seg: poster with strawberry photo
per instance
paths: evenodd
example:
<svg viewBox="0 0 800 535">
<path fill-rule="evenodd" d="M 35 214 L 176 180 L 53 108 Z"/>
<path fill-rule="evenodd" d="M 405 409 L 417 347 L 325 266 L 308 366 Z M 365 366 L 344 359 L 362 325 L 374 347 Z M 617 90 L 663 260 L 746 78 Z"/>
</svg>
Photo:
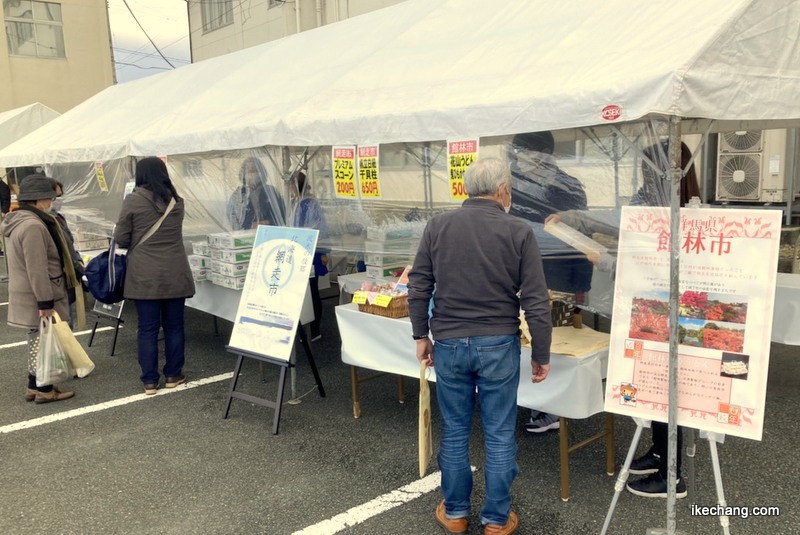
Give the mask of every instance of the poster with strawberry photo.
<svg viewBox="0 0 800 535">
<path fill-rule="evenodd" d="M 678 425 L 760 440 L 762 433 L 782 212 L 774 210 L 683 208 L 680 213 L 680 254 L 678 318 Z M 622 210 L 615 276 L 615 285 L 605 411 L 666 422 L 669 399 L 670 282 L 670 213 L 667 207 L 626 207 Z"/>
</svg>

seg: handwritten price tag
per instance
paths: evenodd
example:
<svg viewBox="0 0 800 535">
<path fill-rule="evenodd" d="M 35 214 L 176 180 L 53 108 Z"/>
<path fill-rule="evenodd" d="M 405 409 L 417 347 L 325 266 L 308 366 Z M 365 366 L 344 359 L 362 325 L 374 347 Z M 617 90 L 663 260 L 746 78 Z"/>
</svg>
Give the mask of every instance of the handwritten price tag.
<svg viewBox="0 0 800 535">
<path fill-rule="evenodd" d="M 392 299 L 392 296 L 384 294 L 379 294 L 376 298 L 374 302 L 375 305 L 384 308 L 388 307 Z"/>
<path fill-rule="evenodd" d="M 358 304 L 365 304 L 367 300 L 367 296 L 366 292 L 358 291 L 356 291 L 353 295 L 353 297 L 352 302 Z"/>
</svg>

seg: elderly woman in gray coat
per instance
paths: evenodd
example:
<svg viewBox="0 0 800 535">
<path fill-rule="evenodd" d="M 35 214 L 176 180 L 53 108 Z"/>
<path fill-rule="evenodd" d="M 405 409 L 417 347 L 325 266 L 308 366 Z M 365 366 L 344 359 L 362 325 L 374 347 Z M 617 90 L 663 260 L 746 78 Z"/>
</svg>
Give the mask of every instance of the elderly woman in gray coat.
<svg viewBox="0 0 800 535">
<path fill-rule="evenodd" d="M 184 215 L 184 201 L 177 193 L 170 179 L 164 162 L 156 157 L 147 157 L 136 164 L 135 190 L 124 201 L 114 233 L 114 238 L 121 247 L 128 248 L 126 276 L 124 286 L 124 297 L 135 301 L 139 320 L 138 337 L 138 355 L 145 394 L 155 394 L 160 384 L 158 365 L 158 328 L 163 328 L 165 339 L 165 364 L 163 368 L 166 388 L 173 388 L 185 382 L 183 371 L 185 357 L 184 316 L 184 300 L 194 295 L 195 288 L 183 241 L 182 226 Z M 165 213 L 166 215 L 157 230 L 141 245 L 137 245 Z"/>
<path fill-rule="evenodd" d="M 69 316 L 67 292 L 68 287 L 76 287 L 77 281 L 66 243 L 57 221 L 49 212 L 56 193 L 50 178 L 35 173 L 24 178 L 20 185 L 18 197 L 20 207 L 5 218 L 2 227 L 2 232 L 5 238 L 8 260 L 9 289 L 8 324 L 13 327 L 28 329 L 28 346 L 29 354 L 39 334 L 40 319 L 53 317 L 54 311 L 66 320 Z M 29 370 L 25 401 L 34 401 L 38 404 L 68 399 L 74 396 L 74 392 L 62 390 L 52 385 L 37 387 L 34 370 Z"/>
</svg>

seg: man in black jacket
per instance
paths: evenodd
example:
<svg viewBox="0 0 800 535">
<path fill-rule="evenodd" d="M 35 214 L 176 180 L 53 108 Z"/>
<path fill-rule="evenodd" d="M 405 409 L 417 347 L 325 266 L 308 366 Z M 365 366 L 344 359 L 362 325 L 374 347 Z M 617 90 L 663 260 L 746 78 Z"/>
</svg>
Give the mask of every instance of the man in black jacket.
<svg viewBox="0 0 800 535">
<path fill-rule="evenodd" d="M 515 134 L 508 149 L 512 175 L 513 201 L 510 213 L 533 223 L 543 223 L 549 215 L 560 212 L 587 209 L 587 197 L 583 186 L 580 181 L 559 168 L 553 155 L 555 143 L 552 133 L 548 131 Z M 562 251 L 543 251 L 542 257 L 545 277 L 548 289 L 555 291 L 575 294 L 576 304 L 583 304 L 584 294 L 590 290 L 593 266 L 583 254 L 569 247 Z M 561 428 L 559 416 L 533 410 L 525 428 L 527 432 L 540 433 Z"/>
</svg>

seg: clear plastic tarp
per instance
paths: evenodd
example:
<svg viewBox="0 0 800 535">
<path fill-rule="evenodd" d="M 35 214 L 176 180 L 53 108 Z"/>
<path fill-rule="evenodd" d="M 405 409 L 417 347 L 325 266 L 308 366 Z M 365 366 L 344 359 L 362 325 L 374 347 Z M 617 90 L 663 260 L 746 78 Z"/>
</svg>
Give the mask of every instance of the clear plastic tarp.
<svg viewBox="0 0 800 535">
<path fill-rule="evenodd" d="M 435 214 L 458 208 L 463 200 L 455 197 L 451 145 L 443 141 L 378 145 L 373 168 L 352 153 L 356 167 L 349 173 L 357 191 L 345 190 L 335 147 L 268 147 L 246 150 L 167 156 L 169 174 L 187 205 L 184 232 L 188 254 L 192 252 L 191 242 L 206 242 L 208 234 L 254 228 L 260 224 L 311 227 L 320 230 L 319 247 L 333 276 L 361 273 L 370 279 L 393 280 L 412 262 L 425 222 Z M 508 161 L 512 176 L 512 214 L 526 220 L 533 228 L 541 249 L 549 289 L 569 294 L 576 304 L 605 315 L 610 315 L 620 207 L 628 205 L 669 205 L 667 121 L 651 120 L 622 125 L 482 138 L 476 145 L 476 157 L 493 156 Z M 66 185 L 62 212 L 70 223 L 79 247 L 97 245 L 96 238 L 110 236 L 124 196 L 133 186 L 134 158 L 110 161 L 47 166 L 47 171 Z M 554 223 L 574 229 L 600 247 L 595 255 L 562 233 L 547 229 Z M 700 169 L 697 160 L 688 161 L 699 140 L 686 147 L 683 167 Z M 698 196 L 697 177 L 687 192 Z"/>
</svg>

